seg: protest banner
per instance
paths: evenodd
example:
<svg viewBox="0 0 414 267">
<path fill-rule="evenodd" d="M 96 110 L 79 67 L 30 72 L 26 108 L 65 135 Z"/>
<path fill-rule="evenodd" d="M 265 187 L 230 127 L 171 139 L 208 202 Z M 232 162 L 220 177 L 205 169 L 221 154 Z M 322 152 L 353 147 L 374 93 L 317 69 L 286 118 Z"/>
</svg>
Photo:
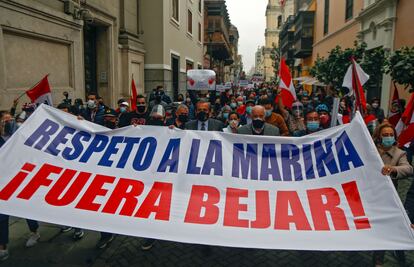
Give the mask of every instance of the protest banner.
<svg viewBox="0 0 414 267">
<path fill-rule="evenodd" d="M 214 71 L 210 70 L 188 70 L 187 73 L 187 90 L 195 90 L 200 91 L 204 90 L 213 91 L 216 89 L 216 74 Z"/>
<path fill-rule="evenodd" d="M 184 131 L 152 126 L 132 126 L 111 131 L 106 128 L 87 122 L 43 104 L 0 150 L 0 212 L 20 217 L 99 231 L 182 242 L 249 248 L 314 250 L 406 250 L 414 248 L 414 239 L 409 220 L 389 177 L 381 175 L 382 162 L 359 113 L 351 123 L 301 138 L 248 136 L 214 132 Z"/>
</svg>

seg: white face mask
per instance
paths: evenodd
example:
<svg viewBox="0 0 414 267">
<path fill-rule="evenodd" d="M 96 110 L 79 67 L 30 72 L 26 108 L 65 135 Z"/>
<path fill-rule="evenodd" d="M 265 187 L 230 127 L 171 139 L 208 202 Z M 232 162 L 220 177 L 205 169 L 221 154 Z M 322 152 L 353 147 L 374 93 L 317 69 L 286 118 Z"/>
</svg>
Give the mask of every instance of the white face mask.
<svg viewBox="0 0 414 267">
<path fill-rule="evenodd" d="M 231 128 L 237 128 L 239 124 L 239 121 L 237 120 L 231 120 L 229 124 Z"/>
<path fill-rule="evenodd" d="M 372 106 L 374 108 L 378 108 L 379 106 L 379 104 L 377 103 L 373 103 Z"/>
<path fill-rule="evenodd" d="M 96 107 L 96 104 L 94 100 L 88 100 L 87 104 L 88 108 L 93 109 Z"/>
</svg>

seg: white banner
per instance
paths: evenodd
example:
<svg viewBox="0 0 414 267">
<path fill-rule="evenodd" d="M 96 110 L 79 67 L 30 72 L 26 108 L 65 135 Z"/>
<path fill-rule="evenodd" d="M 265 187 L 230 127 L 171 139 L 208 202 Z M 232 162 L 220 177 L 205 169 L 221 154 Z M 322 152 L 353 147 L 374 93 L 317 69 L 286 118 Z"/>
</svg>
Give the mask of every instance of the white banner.
<svg viewBox="0 0 414 267">
<path fill-rule="evenodd" d="M 389 177 L 381 175 L 382 162 L 360 115 L 350 124 L 301 138 L 244 136 L 223 133 L 171 130 L 166 127 L 134 126 L 111 131 L 50 107 L 42 105 L 0 150 L 0 212 L 24 218 L 106 232 L 191 243 L 252 248 L 313 250 L 406 250 L 414 248 L 414 239 L 409 220 Z"/>
<path fill-rule="evenodd" d="M 210 70 L 189 70 L 187 73 L 187 90 L 205 90 L 214 91 L 216 88 L 216 74 L 214 71 Z"/>
</svg>

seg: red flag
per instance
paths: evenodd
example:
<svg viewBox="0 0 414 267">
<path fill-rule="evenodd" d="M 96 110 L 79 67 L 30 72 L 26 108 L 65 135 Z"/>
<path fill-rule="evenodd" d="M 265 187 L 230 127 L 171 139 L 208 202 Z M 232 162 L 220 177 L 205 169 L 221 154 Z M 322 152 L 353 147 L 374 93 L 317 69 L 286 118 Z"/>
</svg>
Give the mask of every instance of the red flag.
<svg viewBox="0 0 414 267">
<path fill-rule="evenodd" d="M 137 106 L 137 90 L 134 79 L 132 76 L 131 92 L 132 90 L 131 103 L 131 110 L 136 110 Z"/>
<path fill-rule="evenodd" d="M 46 75 L 39 83 L 32 88 L 27 91 L 26 92 L 27 96 L 31 99 L 32 103 L 37 103 L 41 104 L 44 103 L 48 105 L 53 105 L 52 100 L 52 98 L 50 86 L 48 80 L 48 75 Z"/>
<path fill-rule="evenodd" d="M 395 84 L 394 85 L 394 92 L 390 108 L 388 119 L 391 124 L 395 127 L 396 127 L 401 117 L 401 109 L 399 99 L 399 95 L 398 90 Z"/>
<path fill-rule="evenodd" d="M 364 91 L 362 86 L 369 80 L 369 75 L 365 73 L 358 63 L 352 57 L 351 60 L 352 64 L 349 67 L 344 79 L 343 83 L 343 87 L 349 88 L 349 96 L 355 94 L 356 108 L 361 111 L 362 115 L 365 115 L 367 110 L 366 105 L 366 101 Z"/>
<path fill-rule="evenodd" d="M 412 94 L 403 114 L 402 113 L 401 119 L 396 127 L 399 134 L 399 143 L 402 147 L 403 146 L 411 142 L 414 138 L 414 94 Z"/>
<path fill-rule="evenodd" d="M 282 99 L 284 105 L 289 108 L 292 108 L 293 103 L 296 101 L 296 94 L 291 74 L 289 68 L 286 63 L 285 58 L 284 60 L 283 56 L 281 60 L 279 73 L 280 81 L 279 88 L 283 90 L 280 91 L 280 95 Z"/>
</svg>

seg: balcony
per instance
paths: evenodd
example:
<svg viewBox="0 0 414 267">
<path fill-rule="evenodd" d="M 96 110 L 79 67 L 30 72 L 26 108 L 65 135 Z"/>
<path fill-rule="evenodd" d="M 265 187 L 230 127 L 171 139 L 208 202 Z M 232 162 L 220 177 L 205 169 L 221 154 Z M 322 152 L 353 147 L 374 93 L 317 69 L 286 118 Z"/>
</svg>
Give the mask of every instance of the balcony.
<svg viewBox="0 0 414 267">
<path fill-rule="evenodd" d="M 294 42 L 294 16 L 289 16 L 285 23 L 283 25 L 281 31 L 279 35 L 279 45 L 282 58 L 283 56 L 286 60 L 286 61 L 290 62 L 294 60 L 294 52 L 293 48 Z"/>
<path fill-rule="evenodd" d="M 299 11 L 295 18 L 294 23 L 295 27 L 294 42 L 294 58 L 304 58 L 308 57 L 312 55 L 313 41 L 314 25 L 315 11 Z"/>
</svg>

